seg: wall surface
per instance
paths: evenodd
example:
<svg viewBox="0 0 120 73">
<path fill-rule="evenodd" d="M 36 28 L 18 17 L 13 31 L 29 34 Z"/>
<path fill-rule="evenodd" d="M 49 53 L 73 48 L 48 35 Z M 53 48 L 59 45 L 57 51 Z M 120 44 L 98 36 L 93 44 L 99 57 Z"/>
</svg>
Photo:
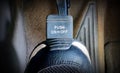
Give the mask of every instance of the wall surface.
<svg viewBox="0 0 120 73">
<path fill-rule="evenodd" d="M 104 39 L 105 43 L 105 55 L 106 69 L 106 73 L 120 73 L 120 56 L 119 58 L 120 54 L 120 3 L 116 0 L 107 0 L 107 8 L 106 12 L 105 25 L 105 41 Z"/>
</svg>

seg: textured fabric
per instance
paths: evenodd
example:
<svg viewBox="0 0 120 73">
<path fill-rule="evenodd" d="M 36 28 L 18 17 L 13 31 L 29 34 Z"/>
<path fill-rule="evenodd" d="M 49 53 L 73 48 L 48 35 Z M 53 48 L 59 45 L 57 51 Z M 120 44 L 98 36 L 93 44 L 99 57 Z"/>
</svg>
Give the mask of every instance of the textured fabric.
<svg viewBox="0 0 120 73">
<path fill-rule="evenodd" d="M 38 73 L 89 73 L 84 71 L 81 69 L 83 68 L 79 69 L 75 66 L 69 65 L 58 65 L 54 66 L 48 67 L 44 69 L 39 71 Z"/>
</svg>

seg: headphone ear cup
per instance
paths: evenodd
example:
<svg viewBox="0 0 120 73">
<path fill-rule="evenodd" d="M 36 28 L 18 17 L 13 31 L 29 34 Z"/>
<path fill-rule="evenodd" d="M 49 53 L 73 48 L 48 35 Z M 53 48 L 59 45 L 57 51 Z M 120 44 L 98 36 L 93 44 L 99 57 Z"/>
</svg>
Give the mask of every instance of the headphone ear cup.
<svg viewBox="0 0 120 73">
<path fill-rule="evenodd" d="M 91 63 L 89 58 L 88 51 L 86 55 L 85 50 L 87 49 L 80 43 L 77 45 L 74 44 L 74 41 L 73 41 L 69 49 L 63 50 L 51 50 L 51 49 L 47 44 L 46 42 L 43 42 L 38 45 L 34 50 L 31 55 L 29 64 L 28 65 L 26 69 L 25 73 L 91 73 Z"/>
<path fill-rule="evenodd" d="M 43 48 L 45 48 L 47 46 L 45 41 L 44 41 L 40 43 L 34 48 L 29 57 L 30 61 L 39 51 L 43 50 Z"/>
</svg>

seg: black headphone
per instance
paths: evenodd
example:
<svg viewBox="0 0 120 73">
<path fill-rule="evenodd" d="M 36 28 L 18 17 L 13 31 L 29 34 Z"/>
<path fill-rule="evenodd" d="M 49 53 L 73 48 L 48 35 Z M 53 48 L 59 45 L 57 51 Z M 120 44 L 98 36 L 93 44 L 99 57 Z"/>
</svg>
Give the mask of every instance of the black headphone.
<svg viewBox="0 0 120 73">
<path fill-rule="evenodd" d="M 66 10 L 67 12 L 66 8 L 68 8 L 67 3 L 68 0 L 57 0 L 58 7 L 59 13 L 59 15 L 49 15 L 47 19 L 47 40 L 37 45 L 33 51 L 30 56 L 30 59 L 25 71 L 25 73 L 93 73 L 92 70 L 92 66 L 88 51 L 87 50 L 85 46 L 81 43 L 77 41 L 72 38 L 72 33 L 73 25 L 72 21 L 73 21 L 71 16 L 68 16 Z M 62 32 L 63 31 L 65 32 Z"/>
<path fill-rule="evenodd" d="M 63 44 L 65 45 L 70 44 L 70 46 L 62 46 L 64 45 L 60 43 L 63 43 L 64 39 L 59 40 L 57 39 L 53 40 L 55 41 L 48 40 L 41 43 L 37 45 L 31 54 L 29 63 L 26 69 L 25 73 L 91 73 L 92 69 L 91 61 L 87 50 L 86 47 L 79 42 L 74 40 L 70 40 L 70 39 L 66 41 L 67 42 Z M 64 49 L 60 49 L 61 47 Z M 57 48 L 59 49 L 55 49 L 56 48 Z M 55 43 L 57 44 L 54 44 Z M 59 45 L 60 44 L 62 45 Z"/>
</svg>

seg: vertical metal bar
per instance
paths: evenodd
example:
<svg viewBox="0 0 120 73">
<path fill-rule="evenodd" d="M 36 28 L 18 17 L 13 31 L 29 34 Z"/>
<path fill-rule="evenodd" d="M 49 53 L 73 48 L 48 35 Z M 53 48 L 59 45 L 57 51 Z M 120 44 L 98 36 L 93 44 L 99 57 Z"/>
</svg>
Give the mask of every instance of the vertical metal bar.
<svg viewBox="0 0 120 73">
<path fill-rule="evenodd" d="M 68 8 L 69 6 L 68 1 L 71 2 L 68 0 L 56 0 L 58 9 L 59 15 L 64 16 L 68 15 Z"/>
</svg>

